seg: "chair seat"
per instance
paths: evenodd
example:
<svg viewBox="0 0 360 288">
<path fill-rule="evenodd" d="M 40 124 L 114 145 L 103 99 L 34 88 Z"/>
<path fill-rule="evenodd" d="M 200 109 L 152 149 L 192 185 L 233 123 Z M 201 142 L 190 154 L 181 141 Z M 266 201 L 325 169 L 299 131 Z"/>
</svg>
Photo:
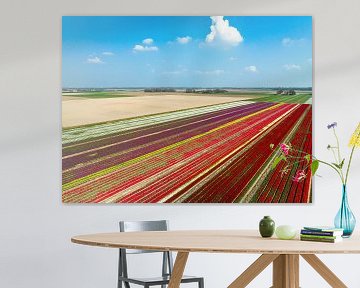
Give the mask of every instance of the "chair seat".
<svg viewBox="0 0 360 288">
<path fill-rule="evenodd" d="M 156 285 L 167 284 L 170 280 L 170 276 L 166 276 L 162 277 L 157 277 L 141 278 L 131 277 L 133 278 L 119 277 L 119 280 L 140 285 L 148 284 L 152 285 Z M 202 278 L 200 277 L 190 276 L 184 275 L 182 278 L 181 283 L 194 282 L 198 281 Z"/>
</svg>

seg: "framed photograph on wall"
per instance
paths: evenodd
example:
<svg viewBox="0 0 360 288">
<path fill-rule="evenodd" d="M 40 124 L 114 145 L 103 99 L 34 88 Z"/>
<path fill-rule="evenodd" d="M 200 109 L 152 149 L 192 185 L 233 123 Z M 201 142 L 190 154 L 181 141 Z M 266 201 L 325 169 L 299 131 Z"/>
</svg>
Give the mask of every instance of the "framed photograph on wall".
<svg viewBox="0 0 360 288">
<path fill-rule="evenodd" d="M 308 16 L 63 16 L 62 23 L 62 197 L 64 203 L 312 203 L 310 163 L 306 155 L 312 153 L 312 17 Z M 290 166 L 286 163 L 288 147 L 298 155 L 304 155 L 303 159 Z"/>
</svg>

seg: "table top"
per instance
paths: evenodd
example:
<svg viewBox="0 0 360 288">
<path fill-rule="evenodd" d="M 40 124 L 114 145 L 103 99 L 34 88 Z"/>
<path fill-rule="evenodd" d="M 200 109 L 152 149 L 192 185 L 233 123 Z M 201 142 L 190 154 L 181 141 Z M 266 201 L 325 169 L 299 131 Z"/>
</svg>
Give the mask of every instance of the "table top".
<svg viewBox="0 0 360 288">
<path fill-rule="evenodd" d="M 275 238 L 262 238 L 257 230 L 189 230 L 191 231 L 137 232 L 131 232 L 103 233 L 75 236 L 70 240 L 74 243 L 93 246 L 119 248 L 149 250 L 171 251 L 194 252 L 233 253 L 264 254 L 327 254 L 360 253 L 360 235 L 356 235 L 337 243 L 328 243 L 301 241 L 297 238 L 292 240 L 282 240 Z"/>
</svg>

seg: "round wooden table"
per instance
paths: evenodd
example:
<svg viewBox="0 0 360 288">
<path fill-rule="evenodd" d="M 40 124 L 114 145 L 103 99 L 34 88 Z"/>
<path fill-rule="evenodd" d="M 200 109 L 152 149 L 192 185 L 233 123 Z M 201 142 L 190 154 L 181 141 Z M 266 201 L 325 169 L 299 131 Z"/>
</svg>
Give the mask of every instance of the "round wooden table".
<svg viewBox="0 0 360 288">
<path fill-rule="evenodd" d="M 103 233 L 76 236 L 71 239 L 72 242 L 79 244 L 104 247 L 147 250 L 168 251 L 174 251 L 178 252 L 168 288 L 178 288 L 184 271 L 188 256 L 190 252 L 225 253 L 263 254 L 253 263 L 235 280 L 227 288 L 236 288 L 245 287 L 270 264 L 273 263 L 273 288 L 299 288 L 299 258 L 300 254 L 332 287 L 340 288 L 347 287 L 315 254 L 351 254 L 360 253 L 360 237 L 357 235 L 338 243 L 327 243 L 300 241 L 299 239 L 289 240 L 281 240 L 274 238 L 261 238 L 256 230 L 221 230 L 209 231 L 203 230 L 193 231 L 131 232 Z"/>
</svg>

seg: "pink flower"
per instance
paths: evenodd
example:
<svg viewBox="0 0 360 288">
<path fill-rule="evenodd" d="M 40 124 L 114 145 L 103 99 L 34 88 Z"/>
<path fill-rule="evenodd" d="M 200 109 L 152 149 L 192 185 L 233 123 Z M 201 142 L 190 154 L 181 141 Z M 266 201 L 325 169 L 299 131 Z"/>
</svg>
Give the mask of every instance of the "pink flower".
<svg viewBox="0 0 360 288">
<path fill-rule="evenodd" d="M 290 150 L 290 148 L 287 144 L 283 143 L 281 145 L 280 143 L 280 148 L 285 155 L 288 155 Z"/>
<path fill-rule="evenodd" d="M 293 178 L 294 183 L 295 182 L 299 182 L 303 181 L 306 177 L 306 174 L 304 170 L 297 170 L 296 174 Z"/>
</svg>

